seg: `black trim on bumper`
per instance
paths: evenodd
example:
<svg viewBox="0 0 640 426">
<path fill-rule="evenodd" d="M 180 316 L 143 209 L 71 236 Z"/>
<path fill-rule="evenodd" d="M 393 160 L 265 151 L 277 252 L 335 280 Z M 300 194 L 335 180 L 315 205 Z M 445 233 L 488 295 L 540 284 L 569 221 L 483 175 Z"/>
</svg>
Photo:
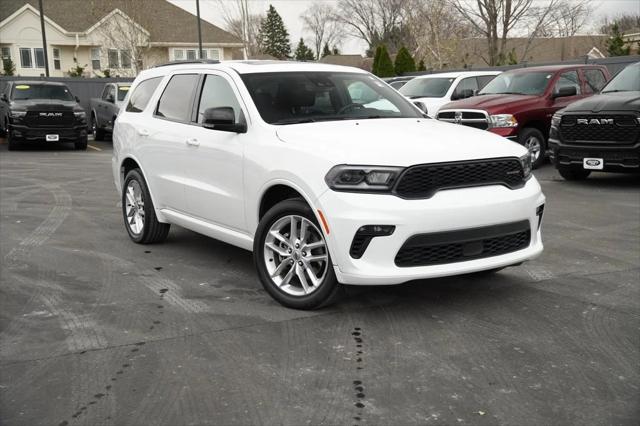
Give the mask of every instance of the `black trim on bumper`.
<svg viewBox="0 0 640 426">
<path fill-rule="evenodd" d="M 556 167 L 562 166 L 567 167 L 583 168 L 583 158 L 601 158 L 605 161 L 603 170 L 596 170 L 594 171 L 613 172 L 640 172 L 640 143 L 631 146 L 588 144 L 572 145 L 561 143 L 557 140 L 549 140 L 551 158 Z"/>
<path fill-rule="evenodd" d="M 55 134 L 59 135 L 59 142 L 71 142 L 83 137 L 87 137 L 87 129 L 86 125 L 75 126 L 71 128 L 33 128 L 19 125 L 11 124 L 9 129 L 12 131 L 12 135 L 16 140 L 25 141 L 46 141 L 46 134 Z"/>
</svg>

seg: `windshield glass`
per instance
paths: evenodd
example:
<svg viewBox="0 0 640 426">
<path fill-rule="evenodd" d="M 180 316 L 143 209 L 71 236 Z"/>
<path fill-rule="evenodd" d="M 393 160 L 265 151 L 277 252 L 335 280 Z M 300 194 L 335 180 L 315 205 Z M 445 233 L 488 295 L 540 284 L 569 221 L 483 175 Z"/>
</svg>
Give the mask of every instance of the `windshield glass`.
<svg viewBox="0 0 640 426">
<path fill-rule="evenodd" d="M 304 122 L 383 118 L 414 118 L 421 117 L 420 112 L 396 91 L 370 74 L 322 72 L 278 72 L 276 73 L 267 73 L 245 74 L 241 76 L 263 120 L 272 124 L 292 124 Z"/>
<path fill-rule="evenodd" d="M 638 63 L 627 67 L 618 74 L 603 88 L 602 93 L 622 91 L 640 91 L 640 63 Z"/>
<path fill-rule="evenodd" d="M 406 83 L 399 91 L 404 95 L 410 98 L 430 97 L 439 98 L 444 97 L 455 79 L 456 78 L 416 78 Z"/>
<path fill-rule="evenodd" d="M 550 80 L 552 79 L 553 73 L 549 72 L 543 72 L 511 73 L 507 72 L 499 75 L 490 82 L 479 92 L 480 95 L 487 94 L 511 94 L 534 95 L 540 95 L 544 93 Z"/>
<path fill-rule="evenodd" d="M 69 90 L 66 86 L 57 85 L 31 84 L 16 84 L 12 91 L 12 100 L 44 99 L 60 100 L 65 101 L 73 101 L 74 99 Z"/>
<path fill-rule="evenodd" d="M 130 88 L 130 86 L 118 86 L 117 99 L 119 101 L 123 101 L 125 98 Z"/>
</svg>

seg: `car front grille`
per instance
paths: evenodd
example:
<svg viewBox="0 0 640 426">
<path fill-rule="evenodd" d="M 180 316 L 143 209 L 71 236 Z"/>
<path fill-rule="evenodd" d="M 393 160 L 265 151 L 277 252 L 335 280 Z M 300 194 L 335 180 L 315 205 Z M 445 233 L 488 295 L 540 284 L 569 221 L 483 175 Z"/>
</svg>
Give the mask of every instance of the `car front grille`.
<svg viewBox="0 0 640 426">
<path fill-rule="evenodd" d="M 437 113 L 437 120 L 453 123 L 460 124 L 479 129 L 484 130 L 488 129 L 489 125 L 488 115 L 483 111 L 473 111 L 465 110 L 461 111 L 447 110 Z"/>
<path fill-rule="evenodd" d="M 399 267 L 411 267 L 435 265 L 459 262 L 502 255 L 528 248 L 532 236 L 528 220 L 513 223 L 456 231 L 416 235 L 408 239 L 398 252 L 395 258 L 395 264 Z"/>
<path fill-rule="evenodd" d="M 560 124 L 559 129 L 562 140 L 568 142 L 596 142 L 606 144 L 631 144 L 638 141 L 640 133 L 640 122 L 637 117 L 630 115 L 564 115 Z"/>
<path fill-rule="evenodd" d="M 519 160 L 514 158 L 498 158 L 491 159 L 428 164 L 411 166 L 405 170 L 399 178 L 394 191 L 396 195 L 405 198 L 429 198 L 439 190 L 457 188 L 490 185 L 503 185 L 512 189 L 520 187 L 525 183 L 523 168 Z"/>
<path fill-rule="evenodd" d="M 36 128 L 40 127 L 57 128 L 64 128 L 73 126 L 75 118 L 73 111 L 28 111 L 23 122 L 29 127 Z"/>
</svg>

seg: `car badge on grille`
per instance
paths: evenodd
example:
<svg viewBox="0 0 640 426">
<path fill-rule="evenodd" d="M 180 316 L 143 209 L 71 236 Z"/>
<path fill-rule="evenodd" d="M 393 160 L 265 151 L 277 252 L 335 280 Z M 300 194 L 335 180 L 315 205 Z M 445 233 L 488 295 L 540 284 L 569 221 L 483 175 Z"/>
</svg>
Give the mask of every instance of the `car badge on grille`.
<svg viewBox="0 0 640 426">
<path fill-rule="evenodd" d="M 38 114 L 40 115 L 38 116 L 45 117 L 59 117 L 63 115 L 61 112 L 42 112 Z"/>
<path fill-rule="evenodd" d="M 456 111 L 454 116 L 454 120 L 456 124 L 461 124 L 462 120 L 462 112 L 460 111 Z"/>
<path fill-rule="evenodd" d="M 578 120 L 577 118 L 577 124 L 590 125 L 613 125 L 614 123 L 614 119 L 608 119 L 604 118 L 598 119 L 594 118 L 590 119 L 583 118 L 579 118 Z"/>
</svg>

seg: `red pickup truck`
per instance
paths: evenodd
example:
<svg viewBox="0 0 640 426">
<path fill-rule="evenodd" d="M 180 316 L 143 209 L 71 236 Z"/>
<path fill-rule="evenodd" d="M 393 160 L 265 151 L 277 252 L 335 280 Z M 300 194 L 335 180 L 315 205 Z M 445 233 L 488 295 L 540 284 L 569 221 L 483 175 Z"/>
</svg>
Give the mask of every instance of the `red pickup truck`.
<svg viewBox="0 0 640 426">
<path fill-rule="evenodd" d="M 575 101 L 598 93 L 610 79 L 610 75 L 606 67 L 597 65 L 557 65 L 516 69 L 505 72 L 499 75 L 480 91 L 477 96 L 447 104 L 438 111 L 437 119 L 487 130 L 518 142 L 528 148 L 531 153 L 534 168 L 542 164 L 545 158 L 551 120 L 554 113 Z"/>
</svg>

